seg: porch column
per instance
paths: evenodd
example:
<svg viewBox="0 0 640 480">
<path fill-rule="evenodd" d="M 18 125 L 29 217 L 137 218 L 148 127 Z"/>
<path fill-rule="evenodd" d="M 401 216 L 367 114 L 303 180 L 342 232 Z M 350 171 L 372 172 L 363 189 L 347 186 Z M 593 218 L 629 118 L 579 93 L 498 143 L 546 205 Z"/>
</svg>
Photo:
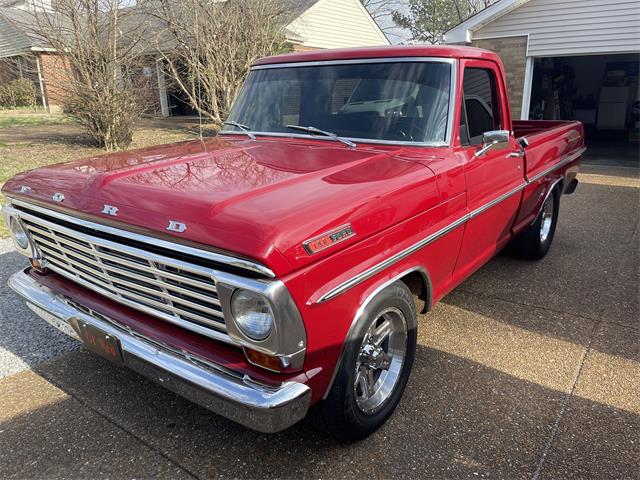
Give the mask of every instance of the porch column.
<svg viewBox="0 0 640 480">
<path fill-rule="evenodd" d="M 38 78 L 39 86 L 41 97 L 41 102 L 44 110 L 46 111 L 48 107 L 47 106 L 44 84 L 40 59 L 39 55 L 35 55 Z"/>
<path fill-rule="evenodd" d="M 164 117 L 170 117 L 165 79 L 164 68 L 162 60 L 158 59 L 156 62 L 156 67 L 158 88 L 161 111 L 161 115 Z"/>
</svg>

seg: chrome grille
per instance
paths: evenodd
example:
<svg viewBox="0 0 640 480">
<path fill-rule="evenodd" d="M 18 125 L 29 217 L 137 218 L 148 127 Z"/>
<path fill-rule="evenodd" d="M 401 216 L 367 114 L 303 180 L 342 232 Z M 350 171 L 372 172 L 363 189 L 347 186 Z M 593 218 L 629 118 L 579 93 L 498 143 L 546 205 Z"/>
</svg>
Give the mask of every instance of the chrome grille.
<svg viewBox="0 0 640 480">
<path fill-rule="evenodd" d="M 114 235 L 107 236 L 84 231 L 78 231 L 56 222 L 54 218 L 40 216 L 21 209 L 20 216 L 33 241 L 39 249 L 46 262 L 46 266 L 57 273 L 83 286 L 122 304 L 205 335 L 227 341 L 226 328 L 213 277 L 213 269 L 191 262 L 166 256 L 127 244 L 125 238 L 120 239 Z"/>
</svg>

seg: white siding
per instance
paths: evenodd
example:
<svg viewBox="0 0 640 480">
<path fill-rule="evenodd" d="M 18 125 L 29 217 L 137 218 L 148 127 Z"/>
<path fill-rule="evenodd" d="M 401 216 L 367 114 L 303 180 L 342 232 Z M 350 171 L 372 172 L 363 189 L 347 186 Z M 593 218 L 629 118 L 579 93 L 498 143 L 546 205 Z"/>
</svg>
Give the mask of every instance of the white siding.
<svg viewBox="0 0 640 480">
<path fill-rule="evenodd" d="M 529 34 L 528 56 L 554 56 L 605 53 L 640 52 L 640 2 L 635 0 L 531 0 L 530 1 L 498 18 L 485 26 L 473 32 L 473 39 Z"/>
<path fill-rule="evenodd" d="M 362 6 L 358 0 L 321 0 L 286 27 L 303 38 L 303 45 L 308 47 L 323 48 L 340 48 L 379 45 L 387 45 L 389 42 Z"/>
</svg>

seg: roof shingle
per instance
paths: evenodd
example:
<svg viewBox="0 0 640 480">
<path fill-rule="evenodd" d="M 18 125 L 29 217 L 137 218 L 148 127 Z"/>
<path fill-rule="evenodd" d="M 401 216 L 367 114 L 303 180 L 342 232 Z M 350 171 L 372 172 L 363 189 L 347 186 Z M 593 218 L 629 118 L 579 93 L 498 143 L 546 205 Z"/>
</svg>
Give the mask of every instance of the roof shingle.
<svg viewBox="0 0 640 480">
<path fill-rule="evenodd" d="M 30 13 L 17 9 L 0 7 L 0 58 L 10 57 L 22 54 L 26 51 L 34 47 L 44 46 L 42 39 L 38 39 L 35 35 L 31 35 L 24 26 L 28 24 Z"/>
</svg>

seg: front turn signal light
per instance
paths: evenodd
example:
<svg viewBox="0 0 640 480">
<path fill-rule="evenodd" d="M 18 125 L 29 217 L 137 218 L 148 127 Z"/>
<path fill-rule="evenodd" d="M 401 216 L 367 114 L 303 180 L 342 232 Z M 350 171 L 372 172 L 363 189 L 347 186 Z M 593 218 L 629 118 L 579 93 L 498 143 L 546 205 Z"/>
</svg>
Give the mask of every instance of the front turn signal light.
<svg viewBox="0 0 640 480">
<path fill-rule="evenodd" d="M 245 347 L 244 350 L 245 355 L 249 363 L 266 369 L 272 371 L 276 372 L 280 372 L 284 369 L 280 358 L 276 356 L 273 356 Z"/>
<path fill-rule="evenodd" d="M 31 258 L 29 259 L 32 267 L 37 271 L 41 273 L 43 273 L 45 269 L 40 260 L 35 258 Z"/>
</svg>

